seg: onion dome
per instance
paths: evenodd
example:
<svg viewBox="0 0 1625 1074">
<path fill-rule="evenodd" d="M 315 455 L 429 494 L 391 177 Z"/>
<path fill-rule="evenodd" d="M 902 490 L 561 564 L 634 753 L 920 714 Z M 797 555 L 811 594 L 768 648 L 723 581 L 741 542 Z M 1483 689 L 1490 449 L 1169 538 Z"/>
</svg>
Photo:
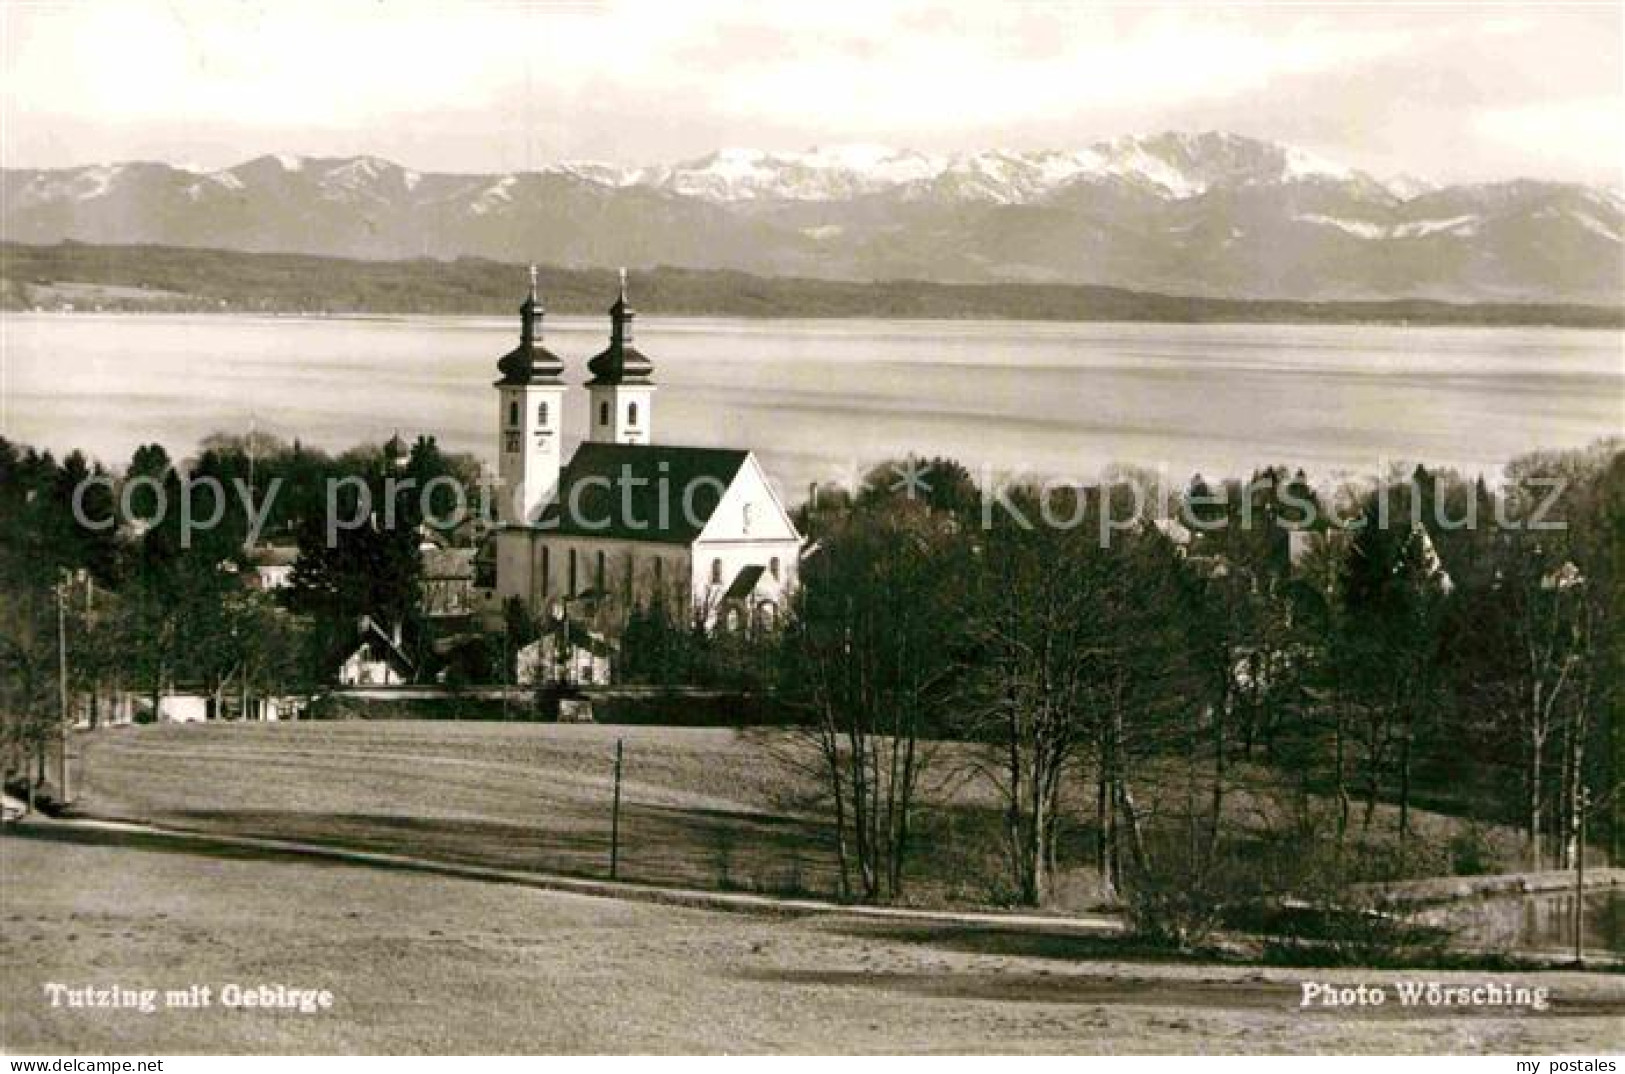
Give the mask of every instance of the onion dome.
<svg viewBox="0 0 1625 1074">
<path fill-rule="evenodd" d="M 652 385 L 653 363 L 632 345 L 632 322 L 636 314 L 627 301 L 626 271 L 623 267 L 620 271 L 620 287 L 617 299 L 609 311 L 612 328 L 609 347 L 589 361 L 588 368 L 593 375 L 587 386 L 638 385 Z"/>
<path fill-rule="evenodd" d="M 498 367 L 501 377 L 495 384 L 499 387 L 539 384 L 560 384 L 564 366 L 562 359 L 545 348 L 541 342 L 542 335 L 541 324 L 545 311 L 537 296 L 537 269 L 533 264 L 530 268 L 530 287 L 528 296 L 520 308 L 521 329 L 519 346 L 499 360 Z"/>
</svg>

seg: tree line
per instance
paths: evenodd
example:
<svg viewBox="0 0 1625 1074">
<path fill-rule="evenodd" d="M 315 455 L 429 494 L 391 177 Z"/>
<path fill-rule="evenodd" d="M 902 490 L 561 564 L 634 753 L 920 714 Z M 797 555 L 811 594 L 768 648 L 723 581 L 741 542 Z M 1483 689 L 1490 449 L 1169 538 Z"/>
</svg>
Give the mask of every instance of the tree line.
<svg viewBox="0 0 1625 1074">
<path fill-rule="evenodd" d="M 360 615 L 417 627 L 424 514 L 449 515 L 416 491 L 442 476 L 436 496 L 470 496 L 479 476 L 475 459 L 441 452 L 432 436 L 384 446 L 362 445 L 336 455 L 261 433 L 207 436 L 193 459 L 177 460 L 159 443 L 140 445 L 116 475 L 76 451 L 62 457 L 0 438 L 0 717 L 9 774 L 19 771 L 22 757 L 38 756 L 59 725 L 59 645 L 65 636 L 69 691 L 92 724 L 106 717 L 100 708 L 121 694 L 143 697 L 149 715 L 157 712 L 161 695 L 180 687 L 210 697 L 219 716 L 239 715 L 224 708 L 227 695 L 246 707 L 252 698 L 310 695 L 330 683 L 338 661 L 355 642 Z M 412 494 L 398 493 L 392 526 L 373 521 L 326 539 L 327 496 L 335 483 L 353 498 L 365 487 L 377 512 L 386 504 L 390 479 L 415 478 Z M 298 550 L 289 587 L 274 589 L 257 585 L 252 538 Z M 189 495 L 193 518 L 214 519 L 213 525 L 188 527 L 176 504 Z M 407 631 L 425 649 L 435 640 L 426 628 Z M 441 536 L 441 540 L 467 540 L 466 531 Z"/>
<path fill-rule="evenodd" d="M 1135 501 L 1125 480 L 1063 491 L 1069 527 L 1021 524 L 1014 513 L 986 514 L 970 473 L 950 460 L 931 460 L 924 494 L 895 482 L 905 463 L 878 467 L 855 496 L 831 489 L 801 514 L 814 545 L 792 613 L 769 639 L 768 687 L 801 713 L 803 749 L 789 759 L 817 777 L 848 897 L 878 901 L 908 898 L 910 867 L 931 817 L 992 788 L 1000 817 L 1001 871 L 1010 902 L 1044 904 L 1064 866 L 1088 869 L 1103 899 L 1132 898 L 1184 923 L 1222 907 L 1227 894 L 1442 873 L 1573 866 L 1585 820 L 1597 845 L 1617 856 L 1621 813 L 1622 558 L 1625 554 L 1625 452 L 1612 440 L 1581 451 L 1535 453 L 1512 462 L 1503 488 L 1422 467 L 1338 492 L 1344 525 L 1328 525 L 1328 502 L 1309 525 L 1284 505 L 1320 499 L 1301 474 L 1274 467 L 1212 488 L 1198 476 L 1176 499 L 1187 525 L 1144 523 L 1105 542 L 1091 519 Z M 1036 519 L 1040 489 L 1010 495 Z M 1517 847 L 1496 846 L 1492 832 L 1518 832 Z M 1443 814 L 1459 820 L 1445 829 L 1424 819 Z"/>
<path fill-rule="evenodd" d="M 1205 323 L 1311 323 L 1533 325 L 1616 328 L 1625 323 L 1625 311 L 1618 307 L 1509 303 L 1454 303 L 1434 300 L 1304 301 L 1173 296 L 1097 285 L 1043 284 L 945 284 L 914 280 L 851 281 L 757 276 L 737 271 L 652 266 L 638 275 L 639 307 L 661 315 L 764 317 L 853 317 Z M 95 245 L 69 241 L 53 245 L 0 244 L 5 267 L 0 277 L 0 309 L 58 308 L 70 298 L 76 308 L 218 312 L 510 314 L 516 302 L 516 281 L 524 279 L 524 267 L 476 257 L 379 261 L 182 247 Z M 615 284 L 612 270 L 543 266 L 540 283 L 553 312 L 599 315 Z M 121 289 L 97 295 L 95 287 Z"/>
</svg>

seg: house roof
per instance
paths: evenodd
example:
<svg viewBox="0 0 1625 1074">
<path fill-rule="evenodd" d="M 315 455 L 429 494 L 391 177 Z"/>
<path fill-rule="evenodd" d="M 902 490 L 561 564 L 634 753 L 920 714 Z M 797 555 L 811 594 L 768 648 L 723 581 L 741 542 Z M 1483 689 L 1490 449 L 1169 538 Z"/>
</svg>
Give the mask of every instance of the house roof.
<svg viewBox="0 0 1625 1074">
<path fill-rule="evenodd" d="M 422 577 L 426 580 L 452 580 L 471 579 L 474 574 L 474 550 L 470 548 L 434 548 L 421 551 Z"/>
<path fill-rule="evenodd" d="M 253 546 L 250 550 L 248 558 L 251 565 L 255 568 L 289 566 L 294 564 L 299 556 L 299 547 L 295 545 L 262 544 Z"/>
<path fill-rule="evenodd" d="M 359 637 L 356 646 L 349 650 L 347 655 L 352 655 L 358 652 L 365 646 L 373 646 L 372 651 L 408 675 L 414 670 L 414 663 L 389 634 L 385 632 L 371 615 L 362 615 L 358 624 Z"/>
<path fill-rule="evenodd" d="M 698 538 L 750 455 L 745 450 L 649 445 L 590 443 L 582 443 L 560 476 L 557 496 L 536 522 L 536 528 L 568 536 L 612 538 L 685 545 Z"/>
</svg>

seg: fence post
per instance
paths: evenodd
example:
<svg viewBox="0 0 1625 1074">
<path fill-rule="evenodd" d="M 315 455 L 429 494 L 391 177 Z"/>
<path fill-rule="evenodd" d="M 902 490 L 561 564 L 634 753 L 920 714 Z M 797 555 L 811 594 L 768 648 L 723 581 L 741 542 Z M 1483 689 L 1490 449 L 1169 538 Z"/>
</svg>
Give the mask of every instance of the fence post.
<svg viewBox="0 0 1625 1074">
<path fill-rule="evenodd" d="M 611 880 L 617 880 L 618 874 L 619 824 L 623 760 L 623 740 L 618 738 L 616 745 L 614 771 L 614 783 L 612 813 L 611 848 L 609 876 Z"/>
</svg>

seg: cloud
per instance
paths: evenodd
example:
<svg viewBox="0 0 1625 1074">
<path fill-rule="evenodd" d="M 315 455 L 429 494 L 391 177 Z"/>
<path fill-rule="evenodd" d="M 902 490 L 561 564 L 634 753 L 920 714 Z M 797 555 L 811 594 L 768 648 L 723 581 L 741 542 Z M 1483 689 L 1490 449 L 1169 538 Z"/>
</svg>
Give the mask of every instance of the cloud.
<svg viewBox="0 0 1625 1074">
<path fill-rule="evenodd" d="M 850 140 L 884 141 L 938 151 L 1016 143 L 1067 146 L 1134 129 L 1219 127 L 1270 138 L 1311 131 L 1316 149 L 1360 163 L 1374 151 L 1420 152 L 1402 166 L 1422 173 L 1452 166 L 1463 143 L 1504 148 L 1504 131 L 1520 130 L 1541 146 L 1578 134 L 1579 127 L 1518 120 L 1517 109 L 1559 108 L 1581 98 L 1620 111 L 1619 78 L 1619 15 L 1340 6 L 1235 8 L 840 0 L 743 5 L 720 0 L 548 3 L 501 0 L 455 5 L 415 0 L 255 0 L 105 0 L 94 4 L 0 4 L 7 81 L 1 149 L 8 164 L 58 164 L 141 155 L 225 165 L 263 152 L 378 153 L 424 169 L 487 170 L 584 155 L 636 163 L 698 155 L 727 143 L 789 149 Z M 1575 161 L 1590 150 L 1571 143 L 1536 159 Z"/>
<path fill-rule="evenodd" d="M 1536 152 L 1557 156 L 1560 163 L 1583 169 L 1596 170 L 1599 178 L 1606 177 L 1606 169 L 1612 169 L 1612 182 L 1618 185 L 1625 181 L 1625 121 L 1618 98 L 1598 97 L 1536 104 L 1482 111 L 1473 117 L 1472 128 L 1483 138 L 1522 153 Z"/>
<path fill-rule="evenodd" d="M 1410 38 L 1405 32 L 1353 32 L 1308 24 L 1292 26 L 1276 36 L 1263 36 L 1233 23 L 1162 12 L 1134 23 L 1081 16 L 1036 48 L 1019 36 L 1020 27 L 983 26 L 971 32 L 907 34 L 879 56 L 832 51 L 753 68 L 722 79 L 715 97 L 728 114 L 828 125 L 860 135 L 979 127 L 996 129 L 1040 115 L 1079 116 L 1131 108 L 1165 107 L 1265 91 L 1279 78 L 1356 64 L 1406 49 Z"/>
</svg>

